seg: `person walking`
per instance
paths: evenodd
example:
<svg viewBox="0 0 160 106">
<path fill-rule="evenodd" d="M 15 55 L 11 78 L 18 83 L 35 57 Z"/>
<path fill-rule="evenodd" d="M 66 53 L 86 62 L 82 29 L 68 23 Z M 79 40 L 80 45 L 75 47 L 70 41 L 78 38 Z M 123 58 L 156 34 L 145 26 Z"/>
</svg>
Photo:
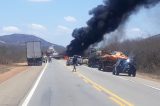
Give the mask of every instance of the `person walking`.
<svg viewBox="0 0 160 106">
<path fill-rule="evenodd" d="M 72 59 L 73 63 L 73 68 L 72 72 L 76 72 L 77 59 L 77 56 L 73 56 L 73 61 Z"/>
</svg>

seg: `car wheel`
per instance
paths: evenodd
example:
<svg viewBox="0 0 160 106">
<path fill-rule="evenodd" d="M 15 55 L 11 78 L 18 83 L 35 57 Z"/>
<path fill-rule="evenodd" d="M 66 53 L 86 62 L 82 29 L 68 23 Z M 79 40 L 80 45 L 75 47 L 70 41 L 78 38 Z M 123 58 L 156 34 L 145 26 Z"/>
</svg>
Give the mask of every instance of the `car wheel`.
<svg viewBox="0 0 160 106">
<path fill-rule="evenodd" d="M 101 67 L 99 65 L 98 70 L 101 70 Z"/>
<path fill-rule="evenodd" d="M 135 76 L 136 78 L 136 72 L 135 72 L 132 74 L 134 78 Z"/>
<path fill-rule="evenodd" d="M 113 68 L 112 74 L 115 75 L 115 68 Z"/>
<path fill-rule="evenodd" d="M 116 72 L 116 75 L 119 75 L 119 72 Z"/>
<path fill-rule="evenodd" d="M 112 74 L 115 75 L 115 71 L 113 71 Z"/>
<path fill-rule="evenodd" d="M 69 64 L 66 65 L 69 66 Z"/>
<path fill-rule="evenodd" d="M 115 69 L 115 74 L 118 75 L 119 75 L 119 73 L 117 69 Z"/>
<path fill-rule="evenodd" d="M 129 71 L 128 76 L 131 76 L 131 73 Z"/>
</svg>

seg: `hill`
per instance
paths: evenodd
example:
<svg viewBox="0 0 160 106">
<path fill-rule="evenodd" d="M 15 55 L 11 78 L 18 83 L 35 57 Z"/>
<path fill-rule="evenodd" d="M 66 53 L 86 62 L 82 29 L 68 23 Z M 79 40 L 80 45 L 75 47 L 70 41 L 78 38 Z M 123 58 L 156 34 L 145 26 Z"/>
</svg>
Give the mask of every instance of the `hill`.
<svg viewBox="0 0 160 106">
<path fill-rule="evenodd" d="M 149 40 L 155 39 L 160 40 L 160 34 L 157 34 L 159 35 L 155 35 L 147 38 L 144 40 L 148 39 Z"/>
<path fill-rule="evenodd" d="M 10 34 L 12 35 L 8 35 L 0 36 L 0 45 L 11 45 L 20 46 L 24 46 L 25 44 L 25 42 L 32 41 L 40 41 L 43 48 L 46 48 L 52 45 L 54 46 L 56 51 L 60 53 L 65 51 L 65 47 L 59 45 L 53 44 L 41 38 L 37 37 L 33 35 L 21 34 Z"/>
</svg>

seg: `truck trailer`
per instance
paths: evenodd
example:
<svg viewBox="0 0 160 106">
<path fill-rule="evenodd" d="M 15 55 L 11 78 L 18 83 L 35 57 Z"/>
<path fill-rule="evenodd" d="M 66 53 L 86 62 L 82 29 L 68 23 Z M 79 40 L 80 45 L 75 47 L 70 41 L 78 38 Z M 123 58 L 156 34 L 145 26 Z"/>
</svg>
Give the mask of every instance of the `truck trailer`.
<svg viewBox="0 0 160 106">
<path fill-rule="evenodd" d="M 39 41 L 29 41 L 31 42 L 26 42 L 27 56 L 27 60 L 28 66 L 35 66 L 40 65 L 38 66 L 42 65 L 42 57 L 41 42 Z"/>
</svg>

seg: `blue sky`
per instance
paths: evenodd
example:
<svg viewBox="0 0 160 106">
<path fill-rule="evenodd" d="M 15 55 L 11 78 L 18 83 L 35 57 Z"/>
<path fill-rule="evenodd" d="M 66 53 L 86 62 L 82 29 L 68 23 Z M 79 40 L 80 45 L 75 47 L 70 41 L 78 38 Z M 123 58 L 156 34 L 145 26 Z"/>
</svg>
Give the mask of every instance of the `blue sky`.
<svg viewBox="0 0 160 106">
<path fill-rule="evenodd" d="M 86 26 L 86 22 L 91 16 L 88 15 L 88 11 L 100 4 L 102 4 L 103 0 L 1 0 L 0 3 L 0 35 L 12 34 L 13 33 L 18 33 L 33 34 L 40 37 L 45 39 L 53 43 L 59 44 L 65 46 L 72 40 L 71 34 L 73 29 L 79 27 Z M 156 34 L 160 33 L 160 6 L 159 4 L 149 10 L 143 9 L 135 14 L 132 15 L 127 23 L 125 28 L 126 34 L 129 38 L 133 38 L 143 36 Z"/>
</svg>

